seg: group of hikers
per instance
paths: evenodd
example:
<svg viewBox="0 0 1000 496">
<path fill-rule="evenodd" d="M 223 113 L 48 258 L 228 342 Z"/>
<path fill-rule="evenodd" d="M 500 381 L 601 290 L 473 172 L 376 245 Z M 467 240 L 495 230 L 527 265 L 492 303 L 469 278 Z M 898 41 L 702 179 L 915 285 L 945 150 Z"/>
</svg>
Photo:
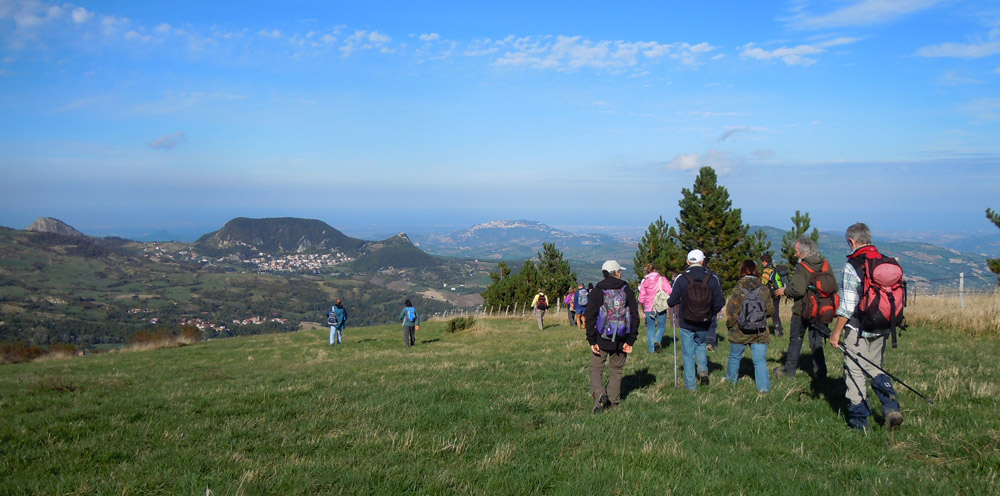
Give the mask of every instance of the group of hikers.
<svg viewBox="0 0 1000 496">
<path fill-rule="evenodd" d="M 415 346 L 415 331 L 419 330 L 420 316 L 410 299 L 407 299 L 398 317 L 403 325 L 403 336 L 405 347 Z M 342 340 L 342 330 L 346 327 L 347 317 L 347 311 L 344 307 L 342 301 L 339 297 L 327 313 L 328 324 L 330 328 L 330 346 L 341 344 Z"/>
<path fill-rule="evenodd" d="M 892 380 L 882 366 L 887 341 L 901 323 L 905 294 L 902 272 L 894 258 L 882 256 L 872 242 L 871 231 L 864 223 L 856 223 L 846 230 L 846 241 L 851 250 L 844 268 L 841 288 L 814 240 L 806 236 L 796 241 L 794 254 L 800 261 L 787 281 L 773 265 L 770 254 L 763 254 L 760 267 L 753 259 L 741 262 L 738 279 L 727 299 L 718 275 L 707 268 L 705 254 L 698 248 L 687 253 L 687 268 L 671 281 L 648 264 L 637 294 L 621 277 L 625 268 L 612 259 L 602 265 L 603 280 L 588 290 L 582 287 L 564 299 L 581 318 L 573 322 L 584 327 L 591 354 L 589 368 L 590 388 L 595 414 L 616 408 L 621 400 L 623 367 L 638 338 L 640 304 L 645 317 L 649 353 L 660 353 L 668 317 L 679 327 L 683 362 L 683 383 L 688 392 L 709 384 L 708 352 L 716 349 L 715 328 L 720 319 L 727 326 L 730 351 L 724 381 L 736 384 L 739 377 L 739 363 L 749 346 L 756 386 L 761 395 L 770 391 L 770 376 L 765 357 L 772 332 L 781 337 L 783 331 L 778 311 L 781 296 L 793 301 L 786 363 L 772 371 L 777 378 L 793 378 L 799 366 L 803 337 L 808 331 L 814 377 L 825 378 L 827 372 L 823 348 L 824 338 L 844 354 L 844 377 L 849 405 L 846 414 L 849 428 L 866 429 L 872 414 L 867 397 L 868 381 L 881 403 L 885 428 L 895 430 L 904 421 Z M 579 298 L 581 291 L 586 291 L 582 305 Z M 773 325 L 769 331 L 766 319 L 771 318 Z M 604 385 L 605 368 L 610 378 Z"/>
<path fill-rule="evenodd" d="M 728 329 L 729 354 L 724 381 L 737 383 L 740 363 L 748 347 L 752 358 L 755 384 L 761 394 L 769 393 L 771 372 L 777 378 L 793 378 L 798 370 L 804 335 L 808 332 L 814 378 L 826 378 L 827 370 L 823 348 L 825 339 L 844 354 L 848 426 L 866 430 L 872 413 L 867 398 L 868 382 L 880 401 L 885 428 L 896 430 L 903 421 L 893 381 L 882 365 L 888 337 L 895 348 L 896 327 L 902 325 L 902 309 L 905 304 L 905 283 L 897 261 L 878 252 L 867 224 L 857 223 L 847 228 L 845 237 L 851 252 L 844 267 L 841 288 L 813 238 L 801 237 L 794 244 L 794 255 L 799 261 L 791 276 L 773 265 L 770 253 L 762 254 L 759 267 L 755 260 L 745 260 L 740 264 L 738 278 L 727 299 L 719 276 L 706 266 L 706 255 L 699 249 L 691 250 L 686 256 L 687 268 L 670 280 L 648 263 L 637 294 L 621 276 L 626 269 L 613 259 L 602 263 L 602 281 L 577 288 L 563 297 L 571 324 L 585 331 L 590 350 L 589 377 L 595 415 L 619 406 L 624 365 L 638 338 L 641 305 L 647 329 L 648 352 L 661 353 L 668 317 L 680 333 L 684 386 L 689 392 L 709 384 L 708 352 L 717 349 L 716 328 L 720 319 Z M 772 332 L 779 337 L 784 333 L 779 311 L 781 297 L 793 300 L 786 363 L 769 372 L 765 358 Z M 348 313 L 339 298 L 328 312 L 331 345 L 340 344 Z M 404 345 L 413 347 L 415 331 L 419 329 L 419 315 L 409 299 L 398 316 L 404 327 Z M 552 302 L 541 288 L 530 303 L 540 330 L 544 330 L 544 315 Z M 607 368 L 609 379 L 605 384 L 604 373 Z"/>
</svg>

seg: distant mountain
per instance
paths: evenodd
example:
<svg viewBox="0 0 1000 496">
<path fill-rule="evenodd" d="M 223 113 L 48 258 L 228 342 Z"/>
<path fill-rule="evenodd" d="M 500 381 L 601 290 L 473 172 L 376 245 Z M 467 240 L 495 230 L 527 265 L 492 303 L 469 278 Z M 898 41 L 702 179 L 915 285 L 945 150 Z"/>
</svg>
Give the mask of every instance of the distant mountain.
<svg viewBox="0 0 1000 496">
<path fill-rule="evenodd" d="M 50 233 L 71 236 L 87 237 L 86 235 L 78 231 L 74 228 L 63 222 L 57 219 L 49 217 L 40 217 L 25 230 L 35 232 Z"/>
<path fill-rule="evenodd" d="M 360 248 L 360 254 L 351 266 L 355 270 L 361 272 L 371 272 L 390 267 L 396 269 L 423 268 L 442 265 L 444 261 L 422 251 L 413 244 L 406 234 L 401 233 L 386 240 L 377 242 L 367 242 Z"/>
<path fill-rule="evenodd" d="M 261 253 L 276 256 L 291 254 L 316 253 L 336 253 L 345 254 L 352 258 L 358 255 L 365 241 L 349 237 L 324 222 L 318 220 L 291 218 L 275 218 L 253 219 L 240 217 L 229 221 L 220 230 L 206 234 L 196 241 L 195 245 L 203 251 L 212 255 L 231 254 L 237 253 L 244 256 L 255 256 Z"/>
<path fill-rule="evenodd" d="M 542 248 L 543 243 L 554 242 L 567 258 L 586 260 L 605 258 L 609 252 L 617 252 L 624 244 L 619 240 L 605 234 L 575 233 L 555 228 L 536 221 L 520 220 L 500 220 L 478 224 L 467 229 L 455 231 L 447 234 L 421 236 L 417 243 L 420 248 L 435 254 L 487 259 L 522 259 L 534 257 Z"/>
</svg>

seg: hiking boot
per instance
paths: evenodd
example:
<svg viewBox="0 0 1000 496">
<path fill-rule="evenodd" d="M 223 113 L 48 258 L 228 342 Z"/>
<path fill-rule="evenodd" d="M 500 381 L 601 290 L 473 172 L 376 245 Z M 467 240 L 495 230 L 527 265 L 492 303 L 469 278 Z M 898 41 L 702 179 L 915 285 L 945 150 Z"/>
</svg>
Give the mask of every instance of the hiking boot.
<svg viewBox="0 0 1000 496">
<path fill-rule="evenodd" d="M 596 415 L 602 413 L 604 410 L 604 406 L 600 404 L 599 404 L 594 407 L 592 414 Z"/>
<path fill-rule="evenodd" d="M 708 386 L 709 384 L 709 376 L 708 372 L 701 372 L 699 375 L 700 384 L 704 386 Z"/>
<path fill-rule="evenodd" d="M 654 346 L 654 353 L 660 353 L 663 351 L 660 343 L 655 343 Z"/>
<path fill-rule="evenodd" d="M 785 367 L 778 366 L 773 369 L 773 374 L 775 377 L 788 378 L 794 378 L 794 374 L 790 375 L 788 374 L 784 368 Z"/>
<path fill-rule="evenodd" d="M 605 394 L 600 397 L 599 402 L 602 407 L 605 408 L 612 406 L 612 404 L 607 394 Z"/>
<path fill-rule="evenodd" d="M 898 410 L 887 413 L 885 419 L 885 425 L 888 430 L 893 431 L 897 430 L 904 420 L 902 414 Z"/>
</svg>

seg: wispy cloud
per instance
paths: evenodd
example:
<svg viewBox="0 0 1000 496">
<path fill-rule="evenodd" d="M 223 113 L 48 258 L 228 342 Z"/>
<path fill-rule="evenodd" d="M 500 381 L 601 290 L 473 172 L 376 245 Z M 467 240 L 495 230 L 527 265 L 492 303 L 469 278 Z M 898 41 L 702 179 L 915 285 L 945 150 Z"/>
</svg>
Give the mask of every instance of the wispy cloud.
<svg viewBox="0 0 1000 496">
<path fill-rule="evenodd" d="M 840 37 L 810 44 L 803 44 L 792 47 L 782 47 L 772 50 L 766 50 L 753 43 L 749 43 L 743 46 L 741 56 L 758 60 L 779 60 L 788 65 L 809 66 L 817 62 L 816 56 L 825 52 L 827 48 L 849 44 L 857 42 L 861 38 L 849 37 Z"/>
<path fill-rule="evenodd" d="M 718 142 L 723 142 L 733 136 L 739 133 L 744 133 L 753 132 L 753 128 L 747 127 L 738 127 L 729 129 L 720 135 L 716 140 Z"/>
<path fill-rule="evenodd" d="M 794 29 L 820 29 L 875 25 L 888 23 L 905 16 L 932 8 L 947 0 L 861 0 L 832 11 L 820 14 L 806 12 L 804 8 L 800 7 L 795 15 L 783 19 L 788 26 Z"/>
<path fill-rule="evenodd" d="M 391 42 L 391 37 L 375 31 L 357 30 L 344 40 L 344 44 L 340 49 L 344 56 L 349 56 L 359 49 L 369 50 L 374 49 L 384 53 L 390 53 L 394 50 L 387 45 Z"/>
<path fill-rule="evenodd" d="M 691 171 L 706 166 L 712 167 L 721 175 L 725 175 L 729 173 L 736 167 L 743 163 L 742 159 L 728 155 L 727 153 L 716 150 L 711 150 L 704 154 L 693 153 L 687 154 L 678 154 L 666 164 L 666 168 L 672 170 Z"/>
<path fill-rule="evenodd" d="M 917 51 L 917 55 L 923 57 L 947 57 L 971 59 L 984 57 L 994 55 L 1000 53 L 1000 28 L 991 30 L 986 40 L 978 40 L 968 43 L 960 43 L 950 42 L 924 47 Z"/>
<path fill-rule="evenodd" d="M 1000 98 L 994 97 L 990 97 L 973 100 L 962 105 L 961 108 L 964 112 L 978 120 L 983 121 L 996 121 L 1000 120 Z"/>
<path fill-rule="evenodd" d="M 955 71 L 948 71 L 938 79 L 938 84 L 946 86 L 958 86 L 978 84 L 984 84 L 985 82 L 981 80 L 965 76 L 962 75 Z"/>
<path fill-rule="evenodd" d="M 600 40 L 595 41 L 579 36 L 549 36 L 509 37 L 499 41 L 473 43 L 475 49 L 465 52 L 470 55 L 489 54 L 503 50 L 503 54 L 494 61 L 494 65 L 572 71 L 587 68 L 591 69 L 622 70 L 638 66 L 642 63 L 664 58 L 676 60 L 685 65 L 692 66 L 699 64 L 702 58 L 718 48 L 707 43 L 675 43 L 665 44 L 654 41 L 641 41 L 635 42 Z"/>
<path fill-rule="evenodd" d="M 165 135 L 155 139 L 148 143 L 151 148 L 161 150 L 172 150 L 181 144 L 185 143 L 187 139 L 185 130 L 170 134 Z"/>
</svg>

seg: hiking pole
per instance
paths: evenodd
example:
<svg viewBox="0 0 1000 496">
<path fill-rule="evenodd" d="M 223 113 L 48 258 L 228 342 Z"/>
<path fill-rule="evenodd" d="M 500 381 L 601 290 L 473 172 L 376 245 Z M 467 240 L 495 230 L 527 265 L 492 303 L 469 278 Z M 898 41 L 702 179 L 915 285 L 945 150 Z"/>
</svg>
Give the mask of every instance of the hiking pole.
<svg viewBox="0 0 1000 496">
<path fill-rule="evenodd" d="M 676 313 L 672 308 L 670 311 L 670 318 L 672 327 L 673 337 L 673 346 L 674 372 L 674 378 L 675 388 L 680 387 L 678 386 L 677 369 L 677 343 L 676 318 Z"/>
<path fill-rule="evenodd" d="M 851 359 L 864 371 L 857 359 L 860 358 L 898 383 L 911 391 L 926 401 L 930 404 L 934 404 L 933 400 L 930 399 L 904 382 L 896 376 L 886 370 L 882 367 L 863 355 L 855 351 L 842 346 L 834 347 L 839 350 L 846 356 Z M 811 327 L 827 339 L 831 338 L 829 332 L 825 332 L 821 327 L 814 325 Z"/>
</svg>

